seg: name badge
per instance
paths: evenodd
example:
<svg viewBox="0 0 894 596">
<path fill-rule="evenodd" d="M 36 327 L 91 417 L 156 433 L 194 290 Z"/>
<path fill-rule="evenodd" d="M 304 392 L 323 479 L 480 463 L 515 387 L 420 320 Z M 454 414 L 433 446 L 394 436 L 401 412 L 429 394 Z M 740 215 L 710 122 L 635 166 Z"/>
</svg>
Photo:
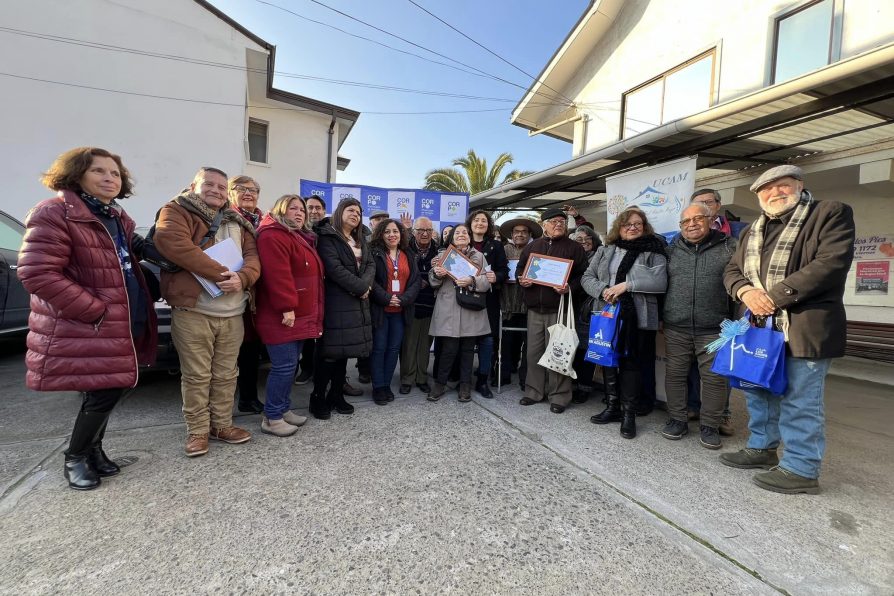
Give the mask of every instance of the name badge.
<svg viewBox="0 0 894 596">
<path fill-rule="evenodd" d="M 391 280 L 391 291 L 394 293 L 399 293 L 400 291 L 400 280 Z"/>
</svg>

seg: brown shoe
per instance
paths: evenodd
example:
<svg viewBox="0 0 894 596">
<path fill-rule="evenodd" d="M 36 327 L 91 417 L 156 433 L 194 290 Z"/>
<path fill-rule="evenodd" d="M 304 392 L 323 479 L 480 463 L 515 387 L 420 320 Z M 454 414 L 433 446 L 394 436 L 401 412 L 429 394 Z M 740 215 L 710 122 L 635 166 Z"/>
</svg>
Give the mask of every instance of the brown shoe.
<svg viewBox="0 0 894 596">
<path fill-rule="evenodd" d="M 251 439 L 251 434 L 245 430 L 235 426 L 231 426 L 223 429 L 216 429 L 212 428 L 210 432 L 210 439 L 220 441 L 231 444 L 239 444 L 247 442 Z"/>
<path fill-rule="evenodd" d="M 731 422 L 730 416 L 725 416 L 721 418 L 721 422 L 718 427 L 719 434 L 723 436 L 735 436 L 735 429 Z"/>
<path fill-rule="evenodd" d="M 362 396 L 365 392 L 361 389 L 354 387 L 346 381 L 345 381 L 343 385 L 343 389 L 342 390 L 344 395 L 354 397 Z"/>
<path fill-rule="evenodd" d="M 205 434 L 189 434 L 186 442 L 185 451 L 187 457 L 195 457 L 203 455 L 207 453 L 209 449 L 209 436 L 206 432 Z"/>
</svg>

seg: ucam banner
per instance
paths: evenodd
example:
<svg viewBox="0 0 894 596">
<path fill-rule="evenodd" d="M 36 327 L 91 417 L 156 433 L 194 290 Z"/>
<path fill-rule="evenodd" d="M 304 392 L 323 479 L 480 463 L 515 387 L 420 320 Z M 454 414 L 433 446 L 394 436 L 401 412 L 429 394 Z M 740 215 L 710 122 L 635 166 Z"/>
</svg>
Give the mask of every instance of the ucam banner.
<svg viewBox="0 0 894 596">
<path fill-rule="evenodd" d="M 643 210 L 656 233 L 664 235 L 669 238 L 679 231 L 680 214 L 687 205 L 694 188 L 697 157 L 689 157 L 612 177 L 606 179 L 607 205 L 607 226 L 609 230 L 615 218 L 628 207 L 635 206 Z"/>
<path fill-rule="evenodd" d="M 469 195 L 462 193 L 446 193 L 417 189 L 390 189 L 369 186 L 319 182 L 301 179 L 300 184 L 300 193 L 302 197 L 315 196 L 321 197 L 325 203 L 327 215 L 331 215 L 338 203 L 347 198 L 355 198 L 360 202 L 363 209 L 363 221 L 368 225 L 370 213 L 377 210 L 387 211 L 396 220 L 403 214 L 409 214 L 412 218 L 427 217 L 432 220 L 433 226 L 438 232 L 445 226 L 464 222 L 468 212 Z"/>
</svg>

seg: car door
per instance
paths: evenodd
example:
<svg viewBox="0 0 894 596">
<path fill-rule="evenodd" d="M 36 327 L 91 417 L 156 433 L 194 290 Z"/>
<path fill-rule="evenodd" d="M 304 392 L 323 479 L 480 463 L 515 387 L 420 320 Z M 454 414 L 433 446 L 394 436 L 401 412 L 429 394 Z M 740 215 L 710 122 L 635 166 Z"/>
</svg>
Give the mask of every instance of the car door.
<svg viewBox="0 0 894 596">
<path fill-rule="evenodd" d="M 3 309 L 0 313 L 0 335 L 27 330 L 30 297 L 19 280 L 16 273 L 18 254 L 24 234 L 24 227 L 22 223 L 0 210 L 0 270 L 0 305 Z"/>
</svg>

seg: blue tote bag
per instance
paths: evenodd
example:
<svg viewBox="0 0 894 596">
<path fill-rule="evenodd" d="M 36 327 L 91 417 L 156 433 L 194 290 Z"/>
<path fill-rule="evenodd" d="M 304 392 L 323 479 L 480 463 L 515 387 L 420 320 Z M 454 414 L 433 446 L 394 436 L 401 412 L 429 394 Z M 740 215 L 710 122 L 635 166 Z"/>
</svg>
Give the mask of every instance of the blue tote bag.
<svg viewBox="0 0 894 596">
<path fill-rule="evenodd" d="M 756 327 L 750 323 L 751 311 L 746 311 L 745 316 L 737 321 L 726 320 L 722 323 L 720 337 L 707 346 L 707 352 L 717 352 L 711 370 L 718 374 L 729 378 L 731 386 L 743 389 L 761 388 L 768 390 L 777 395 L 784 394 L 787 387 L 787 379 L 785 367 L 785 345 L 784 334 L 773 327 L 773 317 L 768 317 L 764 327 Z"/>
<path fill-rule="evenodd" d="M 622 325 L 618 303 L 605 305 L 600 312 L 591 314 L 585 360 L 606 367 L 617 367 L 620 355 L 616 349 Z"/>
</svg>

